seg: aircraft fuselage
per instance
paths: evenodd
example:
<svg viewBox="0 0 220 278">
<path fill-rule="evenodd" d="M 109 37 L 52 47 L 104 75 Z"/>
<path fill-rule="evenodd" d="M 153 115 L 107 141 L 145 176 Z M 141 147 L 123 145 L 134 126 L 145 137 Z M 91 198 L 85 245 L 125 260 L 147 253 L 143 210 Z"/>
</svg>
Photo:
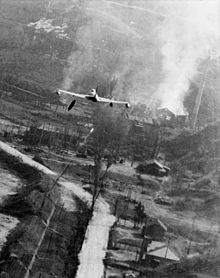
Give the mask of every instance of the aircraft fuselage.
<svg viewBox="0 0 220 278">
<path fill-rule="evenodd" d="M 97 102 L 98 101 L 96 96 L 86 96 L 86 100 L 87 99 L 93 102 Z"/>
</svg>

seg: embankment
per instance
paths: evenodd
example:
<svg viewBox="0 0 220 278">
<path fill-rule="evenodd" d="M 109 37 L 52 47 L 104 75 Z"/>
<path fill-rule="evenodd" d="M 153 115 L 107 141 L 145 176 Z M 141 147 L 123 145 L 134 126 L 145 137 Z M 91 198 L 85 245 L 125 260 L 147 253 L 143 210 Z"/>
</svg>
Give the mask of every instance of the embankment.
<svg viewBox="0 0 220 278">
<path fill-rule="evenodd" d="M 17 189 L 17 193 L 9 196 L 4 201 L 0 208 L 0 212 L 15 217 L 19 218 L 19 224 L 10 233 L 0 255 L 0 272 L 6 272 L 9 277 L 17 278 L 33 276 L 36 277 L 43 277 L 47 275 L 62 277 L 74 277 L 78 266 L 78 253 L 80 252 L 88 222 L 88 209 L 78 197 L 73 197 L 74 211 L 67 211 L 62 201 L 60 185 L 54 183 L 54 178 L 27 164 L 18 157 L 12 156 L 0 148 L 0 159 L 25 182 L 23 187 Z"/>
<path fill-rule="evenodd" d="M 105 256 L 107 246 L 109 231 L 115 220 L 111 214 L 109 205 L 105 201 L 100 199 L 96 203 L 95 209 L 86 231 L 85 239 L 78 257 L 79 259 L 79 266 L 76 275 L 77 278 L 88 278 L 88 276 L 95 278 L 100 278 L 103 276 L 104 268 L 103 260 Z M 62 178 L 59 180 L 61 195 L 62 199 L 64 203 L 64 208 L 68 211 L 74 211 L 74 205 L 72 201 L 72 193 L 85 203 L 91 204 L 92 196 L 87 192 L 82 189 L 79 182 L 70 182 Z M 47 175 L 50 175 L 54 180 L 57 176 L 57 174 L 46 167 L 34 161 L 26 155 L 11 147 L 7 144 L 0 141 L 0 149 L 4 150 L 9 155 L 20 159 L 24 163 L 31 166 L 36 169 Z M 38 276 L 42 277 L 41 273 L 38 275 Z M 62 278 L 67 276 L 61 275 Z M 79 230 L 79 235 L 82 235 Z M 35 252 L 34 256 L 37 257 Z M 56 274 L 49 274 L 52 275 L 54 276 Z M 69 260 L 72 260 L 71 256 Z M 24 277 L 28 277 L 27 275 Z"/>
</svg>

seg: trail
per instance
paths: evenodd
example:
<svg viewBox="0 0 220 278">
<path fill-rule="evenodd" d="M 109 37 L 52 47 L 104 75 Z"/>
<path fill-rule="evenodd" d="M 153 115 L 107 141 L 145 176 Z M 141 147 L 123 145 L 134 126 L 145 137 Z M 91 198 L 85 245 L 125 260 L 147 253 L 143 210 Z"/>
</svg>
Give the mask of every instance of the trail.
<svg viewBox="0 0 220 278">
<path fill-rule="evenodd" d="M 104 200 L 98 199 L 96 204 L 93 216 L 88 225 L 85 237 L 81 251 L 79 255 L 79 260 L 80 264 L 76 276 L 78 278 L 86 278 L 90 277 L 95 278 L 100 278 L 103 276 L 104 268 L 103 260 L 105 257 L 105 251 L 107 247 L 110 227 L 113 225 L 115 218 L 110 213 L 110 209 L 108 204 Z M 61 186 L 62 196 L 63 200 L 67 199 L 68 201 L 64 203 L 64 208 L 69 211 L 72 210 L 73 206 L 70 201 L 69 192 L 79 197 L 83 202 L 91 203 L 92 195 L 82 189 L 79 184 L 67 181 L 63 177 L 58 181 Z M 58 174 L 50 170 L 46 167 L 34 161 L 26 155 L 11 147 L 7 144 L 0 141 L 0 149 L 15 157 L 20 158 L 24 163 L 29 165 L 41 171 L 46 174 L 56 177 Z"/>
<path fill-rule="evenodd" d="M 113 224 L 115 220 L 114 216 L 110 214 L 110 210 L 109 206 L 105 201 L 100 198 L 96 204 L 94 213 L 92 218 L 88 226 L 85 237 L 84 241 L 79 257 L 80 263 L 76 277 L 79 278 L 86 278 L 90 277 L 95 278 L 102 277 L 104 269 L 103 260 L 105 257 L 105 251 L 107 247 L 109 232 L 110 228 Z M 77 185 L 62 179 L 61 184 L 70 190 L 72 190 L 77 196 L 81 196 L 81 190 L 84 191 L 85 196 L 83 196 L 84 201 L 91 201 L 91 195 L 80 188 L 80 191 Z"/>
<path fill-rule="evenodd" d="M 83 245 L 79 258 L 81 263 L 78 270 L 76 277 L 79 278 L 97 277 L 102 277 L 104 271 L 104 267 L 103 260 L 105 257 L 108 241 L 110 227 L 113 225 L 115 219 L 114 216 L 110 215 L 110 211 L 105 202 L 98 201 L 97 208 L 91 221 L 87 229 L 86 238 Z M 100 261 L 102 263 L 96 263 Z"/>
</svg>

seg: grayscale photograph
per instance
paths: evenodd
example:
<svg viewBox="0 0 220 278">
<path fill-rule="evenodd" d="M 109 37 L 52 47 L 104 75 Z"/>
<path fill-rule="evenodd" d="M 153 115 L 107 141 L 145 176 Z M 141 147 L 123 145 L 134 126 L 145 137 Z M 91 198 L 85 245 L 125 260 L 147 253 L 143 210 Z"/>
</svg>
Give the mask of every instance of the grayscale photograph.
<svg viewBox="0 0 220 278">
<path fill-rule="evenodd" d="M 220 0 L 0 0 L 0 278 L 220 278 Z"/>
</svg>

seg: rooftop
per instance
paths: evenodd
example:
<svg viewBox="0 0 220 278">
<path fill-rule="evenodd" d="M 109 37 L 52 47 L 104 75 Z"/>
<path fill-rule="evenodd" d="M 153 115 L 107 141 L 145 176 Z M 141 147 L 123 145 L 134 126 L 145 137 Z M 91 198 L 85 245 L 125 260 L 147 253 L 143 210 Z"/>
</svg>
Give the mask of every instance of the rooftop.
<svg viewBox="0 0 220 278">
<path fill-rule="evenodd" d="M 153 242 L 148 245 L 147 255 L 163 258 L 164 258 L 175 261 L 179 261 L 179 259 L 169 248 L 166 243 L 162 242 L 155 241 L 151 241 Z"/>
</svg>

